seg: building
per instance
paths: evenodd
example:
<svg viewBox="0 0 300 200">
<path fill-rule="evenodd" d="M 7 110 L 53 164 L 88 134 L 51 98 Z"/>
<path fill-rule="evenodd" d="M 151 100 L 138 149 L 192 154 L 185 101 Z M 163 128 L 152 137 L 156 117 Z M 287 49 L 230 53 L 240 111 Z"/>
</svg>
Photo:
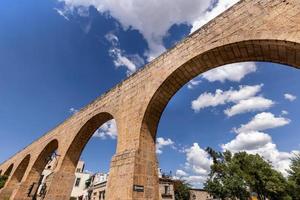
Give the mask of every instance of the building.
<svg viewBox="0 0 300 200">
<path fill-rule="evenodd" d="M 163 176 L 159 178 L 159 188 L 161 196 L 161 199 L 164 200 L 175 200 L 174 186 L 174 182 L 171 178 Z"/>
<path fill-rule="evenodd" d="M 191 188 L 190 191 L 190 200 L 217 200 L 211 196 L 208 192 L 203 189 L 195 189 Z"/>
<path fill-rule="evenodd" d="M 91 177 L 92 176 L 90 173 L 86 172 L 84 172 L 84 165 L 85 167 L 84 161 L 79 161 L 76 168 L 75 176 L 75 180 L 71 194 L 71 199 L 74 200 L 88 200 L 88 191 L 90 183 Z"/>
<path fill-rule="evenodd" d="M 106 173 L 95 173 L 91 178 L 91 182 L 89 187 L 88 188 L 88 194 L 85 200 L 104 200 L 105 198 L 106 184 L 107 184 L 108 174 Z M 166 176 L 162 175 L 159 179 L 159 187 L 161 195 L 161 200 L 175 200 L 174 191 L 174 183 L 172 179 Z"/>
<path fill-rule="evenodd" d="M 91 179 L 91 184 L 88 191 L 89 191 L 89 200 L 104 200 L 105 198 L 105 193 L 107 181 L 108 175 L 107 173 L 97 173 L 93 175 Z"/>
</svg>

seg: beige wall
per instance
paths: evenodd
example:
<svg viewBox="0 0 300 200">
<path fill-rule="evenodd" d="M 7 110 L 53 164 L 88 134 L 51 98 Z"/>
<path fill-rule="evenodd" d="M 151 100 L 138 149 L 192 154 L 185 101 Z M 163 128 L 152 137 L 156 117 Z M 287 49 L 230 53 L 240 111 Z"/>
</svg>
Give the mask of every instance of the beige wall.
<svg viewBox="0 0 300 200">
<path fill-rule="evenodd" d="M 162 200 L 175 200 L 174 191 L 174 185 L 172 180 L 168 179 L 166 179 L 160 178 L 159 181 L 159 186 L 161 197 Z"/>
<path fill-rule="evenodd" d="M 190 200 L 213 200 L 213 197 L 209 195 L 206 191 L 198 189 L 191 189 L 190 192 Z"/>
</svg>

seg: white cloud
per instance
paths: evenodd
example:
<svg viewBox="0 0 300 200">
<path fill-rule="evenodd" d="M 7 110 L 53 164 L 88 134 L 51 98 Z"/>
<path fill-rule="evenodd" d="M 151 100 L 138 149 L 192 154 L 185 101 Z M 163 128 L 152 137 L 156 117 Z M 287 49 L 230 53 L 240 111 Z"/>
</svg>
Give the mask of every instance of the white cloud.
<svg viewBox="0 0 300 200">
<path fill-rule="evenodd" d="M 257 68 L 256 69 L 256 64 L 253 62 L 244 62 L 242 63 L 237 63 L 225 65 L 208 71 L 202 74 L 201 77 L 208 80 L 210 82 L 219 81 L 223 83 L 224 82 L 227 80 L 229 81 L 233 81 L 238 82 L 248 74 L 255 72 Z"/>
<path fill-rule="evenodd" d="M 106 138 L 116 139 L 117 135 L 117 128 L 116 123 L 114 119 L 113 119 L 109 121 L 108 121 L 102 125 L 99 129 L 97 129 L 93 136 L 94 137 L 98 137 L 102 139 L 108 139 Z"/>
<path fill-rule="evenodd" d="M 71 113 L 72 114 L 76 114 L 79 110 L 72 107 L 69 109 L 70 114 Z"/>
<path fill-rule="evenodd" d="M 288 115 L 290 113 L 288 111 L 284 110 L 282 110 L 281 113 L 283 115 Z"/>
<path fill-rule="evenodd" d="M 65 19 L 68 21 L 70 20 L 67 16 L 65 12 L 62 10 L 55 8 L 54 9 L 55 11 Z"/>
<path fill-rule="evenodd" d="M 254 131 L 261 131 L 273 128 L 284 126 L 290 123 L 290 120 L 286 118 L 282 117 L 275 117 L 274 114 L 267 112 L 263 112 L 258 114 L 251 119 L 251 121 L 246 124 L 242 124 L 240 128 L 233 130 L 237 133 L 240 133 Z"/>
<path fill-rule="evenodd" d="M 284 96 L 284 98 L 292 102 L 292 101 L 296 100 L 297 97 L 291 94 L 287 93 L 285 93 Z"/>
<path fill-rule="evenodd" d="M 188 89 L 192 89 L 196 86 L 200 84 L 200 83 L 203 81 L 194 79 L 190 81 L 189 81 L 187 85 Z"/>
<path fill-rule="evenodd" d="M 224 112 L 227 116 L 231 117 L 235 115 L 244 113 L 248 112 L 261 111 L 268 109 L 274 105 L 275 104 L 272 100 L 264 98 L 264 97 L 259 96 L 257 97 L 251 97 L 251 98 L 239 101 L 238 103 L 234 105 L 230 108 L 226 109 Z"/>
<path fill-rule="evenodd" d="M 105 37 L 110 42 L 112 46 L 109 50 L 109 54 L 114 60 L 113 59 L 114 64 L 116 67 L 120 67 L 123 66 L 127 68 L 127 74 L 128 76 L 135 72 L 139 66 L 143 65 L 144 64 L 144 60 L 137 54 L 129 55 L 125 55 L 125 52 L 120 49 L 119 44 L 119 40 L 117 36 L 111 33 L 107 33 Z"/>
<path fill-rule="evenodd" d="M 204 149 L 200 148 L 199 144 L 198 143 L 194 143 L 190 148 L 186 149 L 186 163 L 185 163 L 187 168 L 190 169 L 195 173 L 199 175 L 206 175 L 209 173 L 210 169 L 210 165 L 212 164 L 212 160 L 210 159 L 208 154 Z"/>
<path fill-rule="evenodd" d="M 162 154 L 162 148 L 166 147 L 167 146 L 171 146 L 171 148 L 174 144 L 174 142 L 169 138 L 165 139 L 161 137 L 158 137 L 156 140 L 156 153 L 158 154 Z"/>
<path fill-rule="evenodd" d="M 120 23 L 125 30 L 130 29 L 138 30 L 143 36 L 147 42 L 149 47 L 149 52 L 147 52 L 147 56 L 150 60 L 156 57 L 164 51 L 163 39 L 167 34 L 172 25 L 185 23 L 193 26 L 192 31 L 204 24 L 215 16 L 222 12 L 233 4 L 238 0 L 221 0 L 214 8 L 210 9 L 211 4 L 211 0 L 163 0 L 159 1 L 155 0 L 142 1 L 136 0 L 122 0 L 121 2 L 118 0 L 57 0 L 66 4 L 64 10 L 71 12 L 77 9 L 82 10 L 84 7 L 86 11 L 89 6 L 95 7 L 99 12 L 108 14 L 120 22 Z"/>
<path fill-rule="evenodd" d="M 192 109 L 197 112 L 204 108 L 209 107 L 213 107 L 227 103 L 232 102 L 237 102 L 250 98 L 254 96 L 259 92 L 260 92 L 263 85 L 261 83 L 260 85 L 248 86 L 241 86 L 240 85 L 239 90 L 235 90 L 231 89 L 226 91 L 223 91 L 219 89 L 216 90 L 215 94 L 209 93 L 206 92 L 200 95 L 197 99 L 192 101 Z"/>
<path fill-rule="evenodd" d="M 176 170 L 176 176 L 179 177 L 188 176 L 188 175 L 185 171 L 178 169 L 180 170 Z"/>
<path fill-rule="evenodd" d="M 180 169 L 176 171 L 176 176 L 174 177 L 179 178 L 185 180 L 189 183 L 197 187 L 201 187 L 207 178 L 210 171 L 210 167 L 212 163 L 212 159 L 210 158 L 208 153 L 203 149 L 200 147 L 198 143 L 194 143 L 191 147 L 185 149 L 186 159 L 185 167 L 184 165 L 185 170 Z"/>
<path fill-rule="evenodd" d="M 192 26 L 191 33 L 195 31 L 205 24 L 209 21 L 216 17 L 218 15 L 226 10 L 239 1 L 240 0 L 219 0 L 216 6 L 212 9 L 208 11 L 203 15 L 199 16 L 199 18 L 192 23 Z"/>
<path fill-rule="evenodd" d="M 243 150 L 254 150 L 266 145 L 272 141 L 271 137 L 267 134 L 260 132 L 259 132 L 253 131 L 255 132 L 242 133 L 238 134 L 235 139 L 226 144 L 222 145 L 222 147 L 225 151 L 225 149 L 229 150 L 233 152 L 237 152 Z"/>
<path fill-rule="evenodd" d="M 235 139 L 234 139 L 228 143 L 222 145 L 223 150 L 229 150 L 234 153 L 242 151 L 246 151 L 247 153 L 254 154 L 258 154 L 262 156 L 265 160 L 270 161 L 274 168 L 279 171 L 284 175 L 287 176 L 287 174 L 286 170 L 289 169 L 290 161 L 290 159 L 296 151 L 286 152 L 282 152 L 278 150 L 276 144 L 273 143 L 272 140 L 271 136 L 265 133 L 259 132 L 249 132 L 247 133 L 241 133 L 237 135 Z"/>
</svg>

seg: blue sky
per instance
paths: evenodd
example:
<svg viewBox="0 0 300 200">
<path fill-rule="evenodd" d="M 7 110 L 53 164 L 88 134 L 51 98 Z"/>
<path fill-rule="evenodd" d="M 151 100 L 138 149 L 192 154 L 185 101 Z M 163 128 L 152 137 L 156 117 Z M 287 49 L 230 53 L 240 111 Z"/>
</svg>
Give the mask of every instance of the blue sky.
<svg viewBox="0 0 300 200">
<path fill-rule="evenodd" d="M 148 1 L 141 4 L 134 0 L 127 0 L 122 3 L 115 0 L 92 1 L 86 0 L 84 4 L 78 0 L 54 0 L 40 1 L 36 0 L 20 1 L 0 1 L 0 97 L 0 163 L 48 131 L 109 89 L 180 40 L 237 1 L 238 0 L 193 0 L 187 1 L 177 0 L 176 4 L 171 1 Z M 207 174 L 211 161 L 203 149 L 209 146 L 221 151 L 228 148 L 233 151 L 246 150 L 251 153 L 259 153 L 273 162 L 275 168 L 281 171 L 286 169 L 292 152 L 300 149 L 299 129 L 300 95 L 300 70 L 272 63 L 243 63 L 216 69 L 200 76 L 185 86 L 172 98 L 162 116 L 158 130 L 158 153 L 160 166 L 165 172 L 172 171 L 174 176 L 182 177 L 200 187 Z M 116 142 L 116 128 L 112 122 L 102 127 L 89 142 L 81 157 L 86 161 L 87 171 L 107 171 L 111 157 L 114 153 Z"/>
</svg>

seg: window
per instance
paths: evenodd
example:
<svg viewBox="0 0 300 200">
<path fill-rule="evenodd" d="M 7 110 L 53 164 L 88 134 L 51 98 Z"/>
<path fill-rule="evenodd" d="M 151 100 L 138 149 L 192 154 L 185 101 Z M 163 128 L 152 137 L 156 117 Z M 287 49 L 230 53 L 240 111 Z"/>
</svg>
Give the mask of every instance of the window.
<svg viewBox="0 0 300 200">
<path fill-rule="evenodd" d="M 164 190 L 165 188 L 164 194 L 169 194 L 169 186 L 165 185 Z"/>
<path fill-rule="evenodd" d="M 80 180 L 82 179 L 78 178 L 77 178 L 75 183 L 75 187 L 78 187 L 80 183 Z"/>
</svg>

